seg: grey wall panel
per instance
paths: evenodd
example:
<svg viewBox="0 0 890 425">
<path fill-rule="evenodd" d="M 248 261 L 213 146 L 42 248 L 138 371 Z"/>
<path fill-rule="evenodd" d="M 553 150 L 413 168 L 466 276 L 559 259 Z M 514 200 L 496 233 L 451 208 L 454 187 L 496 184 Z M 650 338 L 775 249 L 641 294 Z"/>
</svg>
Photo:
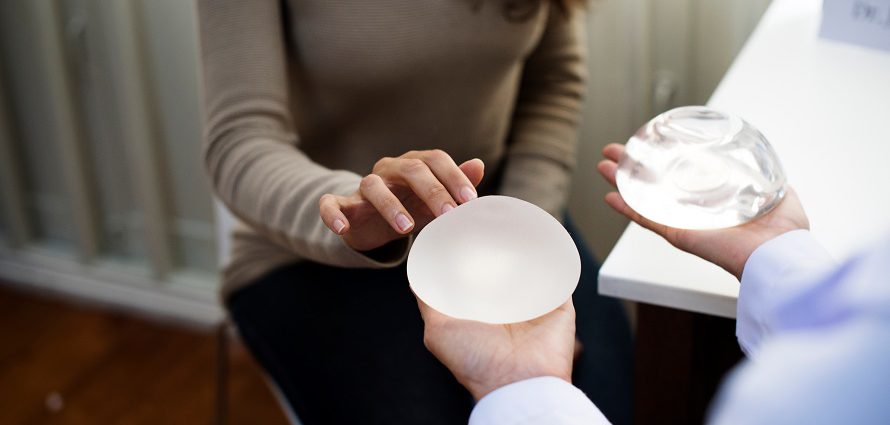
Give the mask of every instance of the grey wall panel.
<svg viewBox="0 0 890 425">
<path fill-rule="evenodd" d="M 204 175 L 200 152 L 202 132 L 199 91 L 199 59 L 195 3 L 176 0 L 140 0 L 137 7 L 149 71 L 147 75 L 157 119 L 159 145 L 166 178 L 165 184 L 170 196 L 170 212 L 173 224 L 172 229 L 177 242 L 177 259 L 182 266 L 212 271 L 216 268 L 212 209 L 209 184 Z"/>
<path fill-rule="evenodd" d="M 0 1 L 0 51 L 8 89 L 9 117 L 16 129 L 15 147 L 20 157 L 13 159 L 20 162 L 24 171 L 24 185 L 28 195 L 25 202 L 27 212 L 33 219 L 34 238 L 63 249 L 75 249 L 77 232 L 71 219 L 73 214 L 67 194 L 61 156 L 55 141 L 56 133 L 47 120 L 54 101 L 45 77 L 48 73 L 38 44 L 41 28 L 32 3 L 24 1 Z"/>
</svg>

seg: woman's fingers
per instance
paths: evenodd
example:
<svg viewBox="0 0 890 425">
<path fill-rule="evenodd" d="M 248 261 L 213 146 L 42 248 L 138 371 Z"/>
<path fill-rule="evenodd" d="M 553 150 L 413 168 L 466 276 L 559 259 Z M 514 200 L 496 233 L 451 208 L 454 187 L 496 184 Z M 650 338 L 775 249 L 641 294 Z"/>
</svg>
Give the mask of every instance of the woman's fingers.
<svg viewBox="0 0 890 425">
<path fill-rule="evenodd" d="M 458 204 L 467 202 L 478 197 L 475 187 L 481 182 L 484 171 L 484 164 L 478 158 L 468 161 L 458 166 L 448 154 L 440 150 L 413 151 L 396 158 L 383 158 L 374 165 L 373 174 L 382 178 L 385 187 L 387 183 L 407 186 L 413 193 L 434 216 L 439 216 L 455 208 Z M 370 187 L 377 182 L 368 182 Z"/>
<path fill-rule="evenodd" d="M 409 205 L 416 212 L 420 211 L 419 224 L 424 225 L 430 214 L 438 216 L 454 208 L 458 204 L 452 194 L 462 203 L 477 198 L 475 187 L 481 182 L 485 166 L 479 158 L 468 161 L 459 166 L 444 152 L 436 150 L 409 153 L 398 158 L 383 158 L 376 164 L 373 173 L 362 179 L 357 193 L 348 197 L 326 194 L 319 199 L 319 209 L 322 220 L 329 229 L 339 235 L 344 236 L 351 231 L 353 224 L 365 228 L 363 219 L 351 224 L 347 216 L 355 218 L 350 211 L 360 204 L 365 210 L 370 206 L 397 234 L 408 234 L 419 225 L 405 205 Z M 409 189 L 413 196 L 406 198 L 403 192 Z M 395 194 L 400 193 L 401 198 Z"/>
<path fill-rule="evenodd" d="M 449 155 L 441 150 L 428 150 L 430 151 L 414 152 L 405 155 L 409 157 L 415 156 L 426 164 L 435 176 L 448 190 L 452 198 L 460 203 L 465 203 L 478 197 L 475 186 Z"/>
<path fill-rule="evenodd" d="M 407 185 L 411 190 L 427 207 L 436 217 L 458 206 L 449 191 L 424 161 L 418 158 L 385 158 L 376 164 L 374 173 L 384 177 L 387 181 L 401 183 Z"/>
<path fill-rule="evenodd" d="M 457 202 L 452 197 L 449 190 L 424 161 L 420 159 L 402 159 L 400 170 L 403 179 L 417 196 L 422 200 L 430 210 L 437 216 L 444 214 L 457 206 Z"/>
<path fill-rule="evenodd" d="M 370 202 L 395 231 L 401 234 L 408 234 L 414 227 L 414 220 L 400 201 L 392 192 L 381 177 L 375 174 L 370 174 L 362 179 L 360 186 L 360 192 L 363 198 Z"/>
<path fill-rule="evenodd" d="M 349 230 L 349 222 L 341 210 L 340 197 L 330 194 L 325 194 L 320 198 L 319 203 L 320 216 L 327 227 L 338 235 L 342 235 Z"/>
<path fill-rule="evenodd" d="M 474 187 L 479 185 L 483 179 L 484 173 L 484 164 L 482 160 L 477 158 L 474 158 L 463 163 L 459 166 L 460 170 L 464 173 Z"/>
</svg>

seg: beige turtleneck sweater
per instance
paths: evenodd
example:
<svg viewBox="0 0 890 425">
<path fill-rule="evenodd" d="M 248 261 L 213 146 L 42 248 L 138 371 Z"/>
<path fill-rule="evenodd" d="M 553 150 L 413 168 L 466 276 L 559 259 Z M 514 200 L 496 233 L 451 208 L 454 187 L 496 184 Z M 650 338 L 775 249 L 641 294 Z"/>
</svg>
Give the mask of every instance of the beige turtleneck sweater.
<svg viewBox="0 0 890 425">
<path fill-rule="evenodd" d="M 415 150 L 438 148 L 448 152 L 458 163 L 476 157 L 487 163 L 484 186 L 493 184 L 492 175 L 502 173 L 502 178 L 489 191 L 525 199 L 558 216 L 566 200 L 577 139 L 577 125 L 585 84 L 585 33 L 583 13 L 576 12 L 567 17 L 547 0 L 198 0 L 203 63 L 205 130 L 204 162 L 216 194 L 242 222 L 232 234 L 232 259 L 224 271 L 224 295 L 246 285 L 278 266 L 303 259 L 341 267 L 390 267 L 404 260 L 410 241 L 403 242 L 388 259 L 374 258 L 350 248 L 320 221 L 317 202 L 324 193 L 351 194 L 378 159 Z"/>
</svg>

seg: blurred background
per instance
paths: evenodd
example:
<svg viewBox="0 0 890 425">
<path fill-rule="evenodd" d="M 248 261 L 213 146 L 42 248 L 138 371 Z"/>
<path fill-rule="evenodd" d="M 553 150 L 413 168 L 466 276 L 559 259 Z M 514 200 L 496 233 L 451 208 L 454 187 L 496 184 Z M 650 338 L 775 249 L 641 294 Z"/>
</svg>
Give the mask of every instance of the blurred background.
<svg viewBox="0 0 890 425">
<path fill-rule="evenodd" d="M 0 2 L 0 333 L 0 423 L 205 423 L 221 419 L 236 423 L 285 421 L 259 372 L 237 342 L 227 348 L 216 333 L 225 316 L 218 300 L 218 254 L 221 249 L 214 204 L 199 156 L 201 126 L 199 60 L 195 4 L 182 0 L 6 0 Z M 569 210 L 599 260 L 603 260 L 627 224 L 601 202 L 607 188 L 594 173 L 603 144 L 623 141 L 652 115 L 675 106 L 705 103 L 770 2 L 765 0 L 595 0 L 589 5 L 590 87 L 584 114 L 579 155 Z"/>
</svg>

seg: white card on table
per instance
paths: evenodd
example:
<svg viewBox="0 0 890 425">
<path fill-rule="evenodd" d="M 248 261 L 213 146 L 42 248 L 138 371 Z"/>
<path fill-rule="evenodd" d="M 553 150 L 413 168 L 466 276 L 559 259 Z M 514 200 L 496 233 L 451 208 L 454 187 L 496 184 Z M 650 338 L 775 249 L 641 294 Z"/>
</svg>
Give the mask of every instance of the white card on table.
<svg viewBox="0 0 890 425">
<path fill-rule="evenodd" d="M 839 41 L 890 51 L 890 0 L 824 0 L 822 23 L 820 36 L 824 38 Z"/>
</svg>

